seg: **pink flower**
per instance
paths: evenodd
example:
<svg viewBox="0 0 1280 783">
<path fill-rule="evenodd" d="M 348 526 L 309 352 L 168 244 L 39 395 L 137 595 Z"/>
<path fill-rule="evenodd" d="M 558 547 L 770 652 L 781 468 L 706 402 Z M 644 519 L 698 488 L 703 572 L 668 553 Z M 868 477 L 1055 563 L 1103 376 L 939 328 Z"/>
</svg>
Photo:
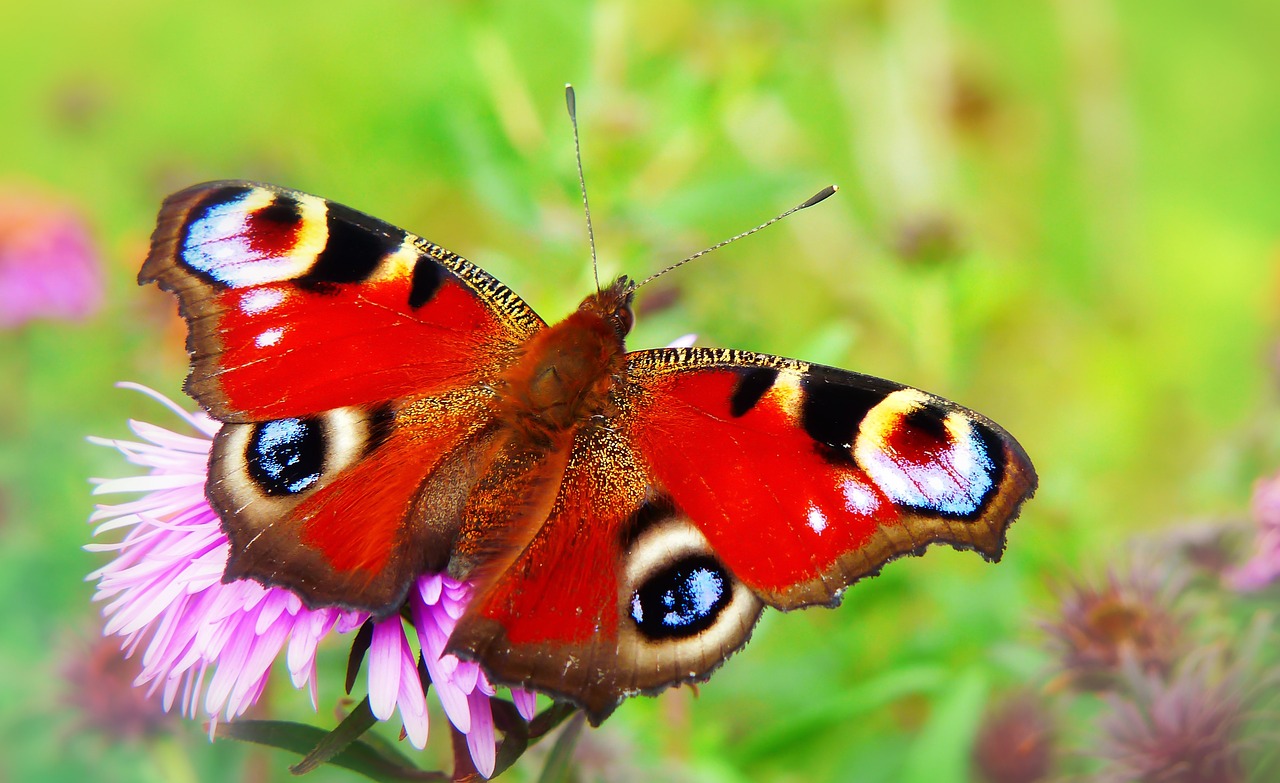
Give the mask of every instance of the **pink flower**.
<svg viewBox="0 0 1280 783">
<path fill-rule="evenodd" d="M 1237 590 L 1248 591 L 1261 589 L 1280 580 L 1280 476 L 1256 482 L 1252 500 L 1252 513 L 1258 524 L 1258 528 L 1253 557 L 1240 567 L 1227 575 L 1227 582 Z"/>
<path fill-rule="evenodd" d="M 221 580 L 229 546 L 217 516 L 203 496 L 210 443 L 220 424 L 201 413 L 190 414 L 152 390 L 130 384 L 121 384 L 150 395 L 177 413 L 199 434 L 191 437 L 135 420 L 130 427 L 142 442 L 93 439 L 119 449 L 130 462 L 149 468 L 147 475 L 99 481 L 94 494 L 144 492 L 140 500 L 98 507 L 90 519 L 98 524 L 93 535 L 126 529 L 120 542 L 87 545 L 88 550 L 115 553 L 113 560 L 87 578 L 99 581 L 95 600 L 104 602 L 105 634 L 119 636 L 127 655 L 142 651 L 142 671 L 135 683 L 159 695 L 166 710 L 176 703 L 191 717 L 202 711 L 215 729 L 217 720 L 238 718 L 259 699 L 267 683 L 270 668 L 283 652 L 294 686 L 308 689 L 314 707 L 319 699 L 315 654 L 325 636 L 356 631 L 369 619 L 365 613 L 329 608 L 308 610 L 293 592 L 244 580 L 225 584 Z M 421 575 L 407 600 L 413 635 L 408 633 L 401 613 L 375 623 L 368 655 L 368 689 L 371 711 L 379 720 L 390 720 L 398 713 L 409 742 L 424 748 L 428 734 L 427 706 L 417 664 L 418 648 L 448 719 L 466 738 L 475 767 L 487 777 L 495 766 L 495 732 L 489 697 L 496 692 L 476 665 L 442 653 L 470 598 L 470 585 L 441 574 Z M 534 694 L 514 690 L 512 696 L 522 716 L 529 720 L 534 712 Z"/>
<path fill-rule="evenodd" d="M 81 219 L 71 210 L 29 194 L 1 194 L 0 199 L 0 328 L 13 328 L 35 318 L 77 319 L 87 317 L 99 308 L 102 295 L 102 283 L 98 259 Z"/>
</svg>

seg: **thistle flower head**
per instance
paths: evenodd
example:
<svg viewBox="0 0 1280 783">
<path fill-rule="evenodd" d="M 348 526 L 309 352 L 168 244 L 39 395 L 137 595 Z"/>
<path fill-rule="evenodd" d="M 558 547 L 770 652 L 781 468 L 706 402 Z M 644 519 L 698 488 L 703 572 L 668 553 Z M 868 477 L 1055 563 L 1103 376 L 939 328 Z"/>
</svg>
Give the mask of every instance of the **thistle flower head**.
<svg viewBox="0 0 1280 783">
<path fill-rule="evenodd" d="M 1129 673 L 1127 693 L 1108 695 L 1110 711 L 1099 723 L 1101 738 L 1097 754 L 1108 762 L 1098 778 L 1099 783 L 1238 783 L 1245 780 L 1242 731 L 1247 719 L 1247 696 L 1238 669 L 1219 671 L 1206 658 L 1181 667 L 1169 680 L 1134 670 Z"/>
<path fill-rule="evenodd" d="M 1044 624 L 1065 676 L 1074 687 L 1086 690 L 1098 690 L 1110 687 L 1124 665 L 1131 664 L 1143 671 L 1161 674 L 1169 672 L 1178 654 L 1182 632 L 1182 619 L 1173 607 L 1181 585 L 1177 579 L 1160 575 L 1150 568 L 1135 565 L 1125 575 L 1110 571 L 1101 585 L 1076 582 L 1059 591 L 1058 617 Z"/>
</svg>

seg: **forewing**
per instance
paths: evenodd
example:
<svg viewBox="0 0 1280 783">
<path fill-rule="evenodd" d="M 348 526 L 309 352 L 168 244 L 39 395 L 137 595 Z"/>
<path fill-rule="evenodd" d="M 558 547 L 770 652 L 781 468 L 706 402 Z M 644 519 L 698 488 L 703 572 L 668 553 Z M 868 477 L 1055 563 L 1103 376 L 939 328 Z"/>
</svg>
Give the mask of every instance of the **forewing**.
<svg viewBox="0 0 1280 783">
<path fill-rule="evenodd" d="M 510 290 L 465 259 L 419 237 L 351 209 L 307 194 L 267 185 L 242 182 L 215 182 L 191 187 L 165 200 L 139 282 L 154 282 L 177 295 L 189 327 L 188 348 L 193 360 L 186 390 L 219 420 L 239 422 L 275 420 L 411 396 L 430 396 L 484 381 L 509 363 L 516 348 L 545 323 Z"/>
<path fill-rule="evenodd" d="M 697 525 L 726 566 L 766 603 L 784 609 L 835 603 L 846 586 L 904 554 L 919 554 L 931 543 L 945 543 L 998 560 L 1003 552 L 1006 530 L 1036 487 L 1036 474 L 1026 453 L 1013 437 L 989 419 L 944 399 L 907 386 L 842 370 L 740 351 L 688 348 L 636 352 L 628 355 L 629 411 L 623 427 L 649 475 Z"/>
</svg>

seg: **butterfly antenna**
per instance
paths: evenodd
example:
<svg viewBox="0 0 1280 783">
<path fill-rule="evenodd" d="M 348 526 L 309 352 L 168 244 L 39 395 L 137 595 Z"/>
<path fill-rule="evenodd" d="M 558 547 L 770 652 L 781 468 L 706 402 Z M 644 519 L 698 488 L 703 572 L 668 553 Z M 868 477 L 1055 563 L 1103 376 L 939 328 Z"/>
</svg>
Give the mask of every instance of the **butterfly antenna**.
<svg viewBox="0 0 1280 783">
<path fill-rule="evenodd" d="M 767 221 L 753 228 L 722 241 L 671 265 L 651 275 L 640 282 L 634 287 L 638 288 L 667 273 L 683 265 L 729 244 L 753 234 L 778 222 L 796 212 L 818 204 L 838 191 L 838 186 L 830 185 L 800 204 L 787 210 Z"/>
<path fill-rule="evenodd" d="M 584 211 L 591 254 L 592 266 L 597 290 L 600 290 L 596 246 L 583 169 L 579 132 L 576 114 L 576 101 L 575 92 L 571 84 L 565 84 L 566 107 L 572 124 L 576 163 Z"/>
</svg>

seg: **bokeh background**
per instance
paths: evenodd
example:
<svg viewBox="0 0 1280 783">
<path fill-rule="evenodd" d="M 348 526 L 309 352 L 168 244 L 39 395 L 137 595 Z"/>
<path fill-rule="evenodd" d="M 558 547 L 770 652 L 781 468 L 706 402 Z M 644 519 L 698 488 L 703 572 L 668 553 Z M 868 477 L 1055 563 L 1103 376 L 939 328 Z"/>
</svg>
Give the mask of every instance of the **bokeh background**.
<svg viewBox="0 0 1280 783">
<path fill-rule="evenodd" d="M 1280 5 L 1271 0 L 990 2 L 986 0 L 471 2 L 70 2 L 0 4 L 0 283 L 20 292 L 0 304 L 0 644 L 0 781 L 288 780 L 288 754 L 208 740 L 195 720 L 111 717 L 129 672 L 95 644 L 100 625 L 84 575 L 104 561 L 87 552 L 90 477 L 120 477 L 137 471 L 85 436 L 125 437 L 129 417 L 178 427 L 174 416 L 116 381 L 139 381 L 182 400 L 183 330 L 168 296 L 133 284 L 162 197 L 207 178 L 258 178 L 326 196 L 415 231 L 485 266 L 552 321 L 589 292 L 591 276 L 562 88 L 575 83 L 602 274 L 642 276 L 796 203 L 831 181 L 842 186 L 836 198 L 669 276 L 644 293 L 632 346 L 655 346 L 692 331 L 707 345 L 738 347 L 842 366 L 924 387 L 988 414 L 1018 436 L 1039 467 L 1042 487 L 1011 532 L 1007 557 L 994 568 L 969 553 L 935 550 L 852 589 L 840 610 L 766 615 L 750 645 L 704 686 L 631 702 L 579 745 L 581 780 L 983 781 L 970 756 L 985 714 L 1007 694 L 1025 688 L 1052 700 L 1056 661 L 1038 624 L 1058 611 L 1053 584 L 1124 568 L 1135 539 L 1177 538 L 1190 522 L 1240 528 L 1238 559 L 1248 555 L 1252 485 L 1278 467 L 1274 345 L 1280 253 Z M 257 714 L 333 724 L 345 651 L 332 649 L 317 716 L 284 676 Z M 1106 703 L 1081 697 L 1057 717 L 1061 757 L 1090 746 Z M 1268 592 L 1216 601 L 1203 622 L 1230 630 L 1277 601 Z M 423 767 L 447 764 L 447 739 L 438 712 Z M 30 236 L 57 237 L 33 268 L 18 269 Z M 527 757 L 508 779 L 536 779 L 539 763 Z M 1275 760 L 1255 752 L 1246 764 L 1258 780 Z M 352 774 L 323 768 L 312 780 L 349 780 Z M 1097 772 L 1077 758 L 1070 775 Z"/>
</svg>

